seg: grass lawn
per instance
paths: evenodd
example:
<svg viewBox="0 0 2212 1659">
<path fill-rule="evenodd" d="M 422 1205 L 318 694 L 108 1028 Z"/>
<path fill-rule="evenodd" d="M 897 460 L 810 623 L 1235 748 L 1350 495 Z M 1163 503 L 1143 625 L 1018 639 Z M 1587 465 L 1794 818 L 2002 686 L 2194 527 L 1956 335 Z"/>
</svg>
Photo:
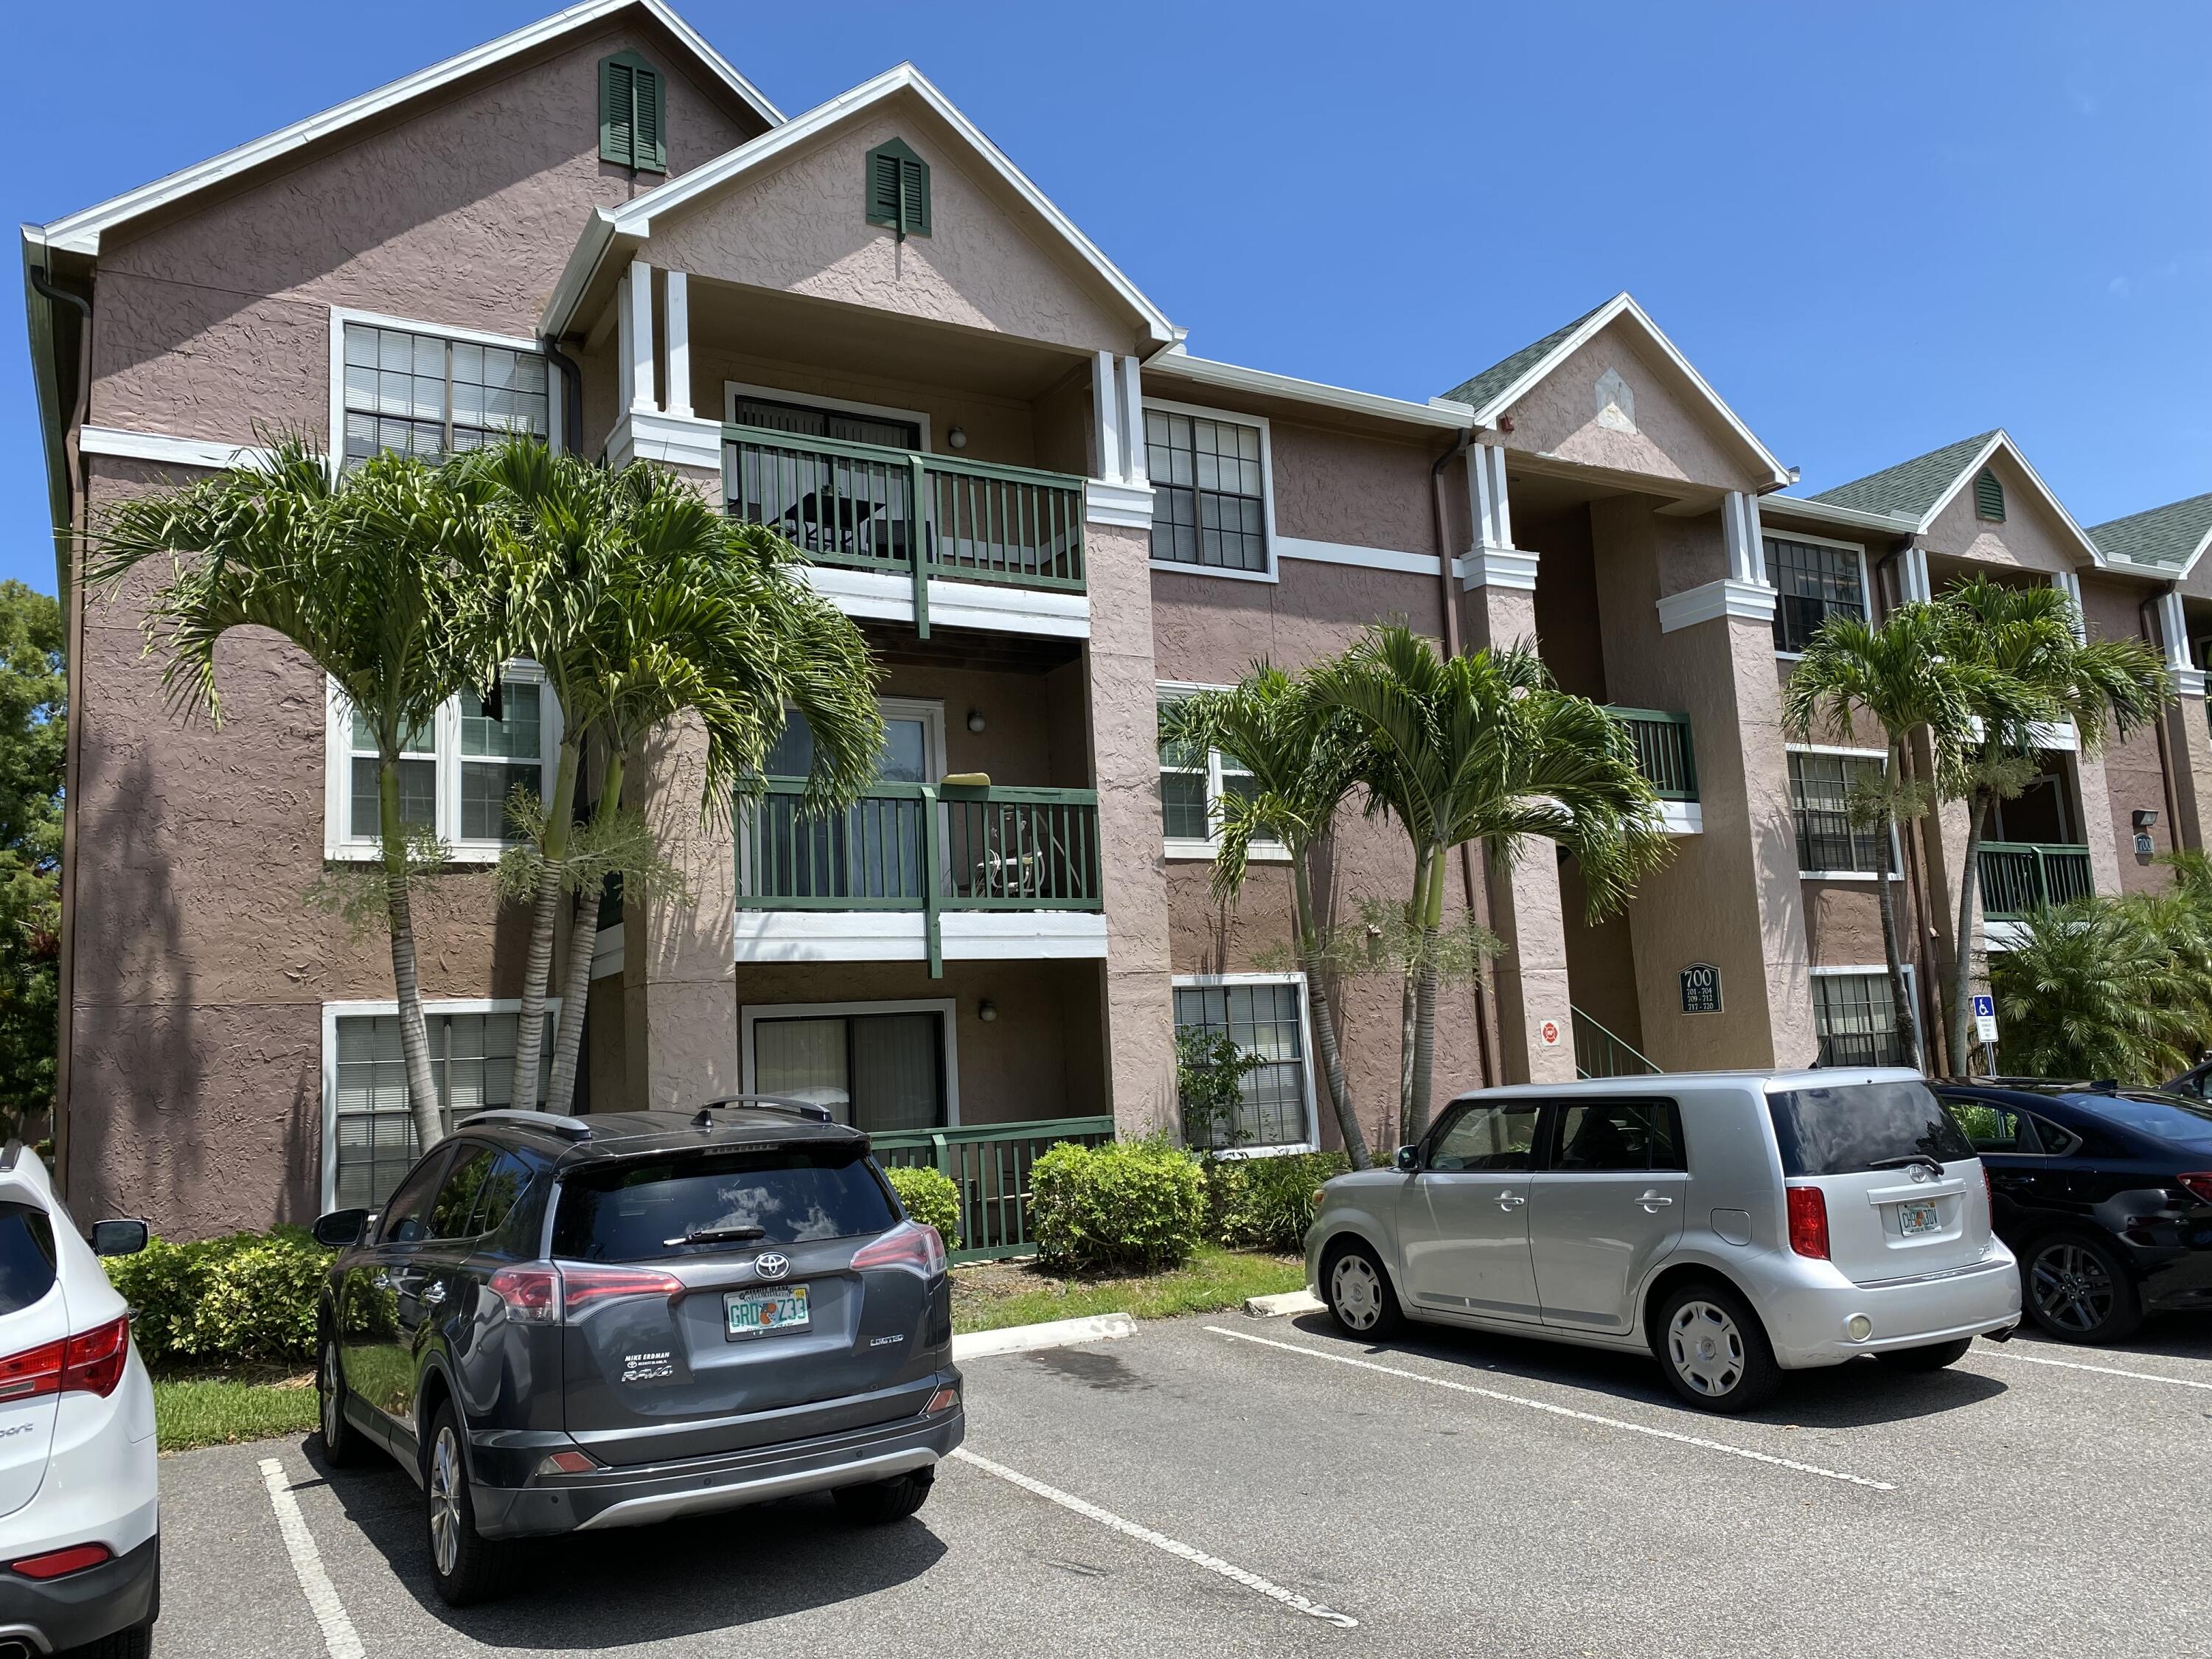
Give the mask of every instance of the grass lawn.
<svg viewBox="0 0 2212 1659">
<path fill-rule="evenodd" d="M 1055 1274 L 1032 1264 L 979 1263 L 952 1269 L 953 1329 L 963 1333 L 1121 1310 L 1138 1318 L 1163 1318 L 1237 1307 L 1249 1297 L 1299 1290 L 1305 1285 L 1302 1257 L 1206 1247 L 1182 1269 L 1147 1275 L 1070 1277 Z"/>
<path fill-rule="evenodd" d="M 165 1453 L 210 1445 L 246 1442 L 304 1433 L 316 1426 L 318 1400 L 312 1373 L 290 1376 L 274 1372 L 258 1378 L 234 1376 L 182 1376 L 154 1379 L 158 1449 Z"/>
</svg>

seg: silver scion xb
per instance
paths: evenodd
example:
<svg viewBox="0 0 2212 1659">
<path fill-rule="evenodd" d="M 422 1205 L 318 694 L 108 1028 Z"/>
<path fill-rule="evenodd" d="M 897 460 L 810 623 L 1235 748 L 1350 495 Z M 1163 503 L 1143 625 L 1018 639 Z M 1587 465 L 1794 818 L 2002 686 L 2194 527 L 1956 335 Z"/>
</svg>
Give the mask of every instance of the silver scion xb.
<svg viewBox="0 0 2212 1659">
<path fill-rule="evenodd" d="M 1934 1370 L 1962 1357 L 1976 1334 L 2008 1338 L 2021 1316 L 2015 1261 L 1991 1231 L 1989 1191 L 1979 1162 L 1918 1073 L 1895 1068 L 1792 1072 L 1687 1073 L 1485 1090 L 1452 1101 L 1419 1144 L 1400 1148 L 1394 1167 L 1337 1176 L 1324 1185 L 1306 1244 L 1309 1284 L 1347 1333 L 1379 1339 L 1407 1317 L 1617 1349 L 1649 1349 L 1681 1397 L 1704 1409 L 1741 1412 L 1772 1395 L 1782 1370 L 1835 1364 L 1868 1352 L 1904 1370 Z"/>
</svg>

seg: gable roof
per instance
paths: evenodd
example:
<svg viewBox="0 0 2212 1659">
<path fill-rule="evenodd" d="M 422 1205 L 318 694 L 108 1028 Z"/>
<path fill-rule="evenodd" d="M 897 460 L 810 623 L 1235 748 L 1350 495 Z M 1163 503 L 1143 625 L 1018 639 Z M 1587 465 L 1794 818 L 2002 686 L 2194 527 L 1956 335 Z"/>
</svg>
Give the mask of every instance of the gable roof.
<svg viewBox="0 0 2212 1659">
<path fill-rule="evenodd" d="M 2169 570 L 2177 580 L 2188 574 L 2212 543 L 2212 494 L 2203 494 L 2088 527 L 2087 535 L 2108 556 L 2136 565 Z"/>
<path fill-rule="evenodd" d="M 1788 471 L 1724 402 L 1626 290 L 1577 319 L 1506 357 L 1443 395 L 1448 400 L 1474 407 L 1475 424 L 1493 428 L 1501 416 L 1603 329 L 1618 320 L 1627 319 L 1683 375 L 1698 396 L 1771 474 L 1777 488 L 1791 481 Z"/>
<path fill-rule="evenodd" d="M 639 9 L 661 26 L 690 52 L 699 67 L 774 128 L 784 120 L 781 112 L 661 0 L 585 0 L 580 3 L 239 147 L 40 227 L 26 227 L 26 234 L 57 251 L 97 255 L 103 232 L 211 186 L 563 35 L 598 25 L 629 9 Z"/>
<path fill-rule="evenodd" d="M 1036 185 L 1017 166 L 910 63 L 902 63 L 716 158 L 617 207 L 595 210 L 542 314 L 541 332 L 564 333 L 594 276 L 617 242 L 633 247 L 649 236 L 656 216 L 680 209 L 760 169 L 774 166 L 799 147 L 902 92 L 917 97 L 1089 268 L 1141 319 L 1156 345 L 1164 349 L 1179 337 L 1168 319 Z"/>
<path fill-rule="evenodd" d="M 1914 534 L 1924 534 L 1971 477 L 1976 477 L 2001 449 L 2027 477 L 2033 489 L 2096 568 L 2106 567 L 2107 556 L 2074 518 L 2005 430 L 1999 428 L 1953 444 L 1810 497 L 1811 501 L 1852 509 L 1889 514 L 1911 520 Z"/>
</svg>

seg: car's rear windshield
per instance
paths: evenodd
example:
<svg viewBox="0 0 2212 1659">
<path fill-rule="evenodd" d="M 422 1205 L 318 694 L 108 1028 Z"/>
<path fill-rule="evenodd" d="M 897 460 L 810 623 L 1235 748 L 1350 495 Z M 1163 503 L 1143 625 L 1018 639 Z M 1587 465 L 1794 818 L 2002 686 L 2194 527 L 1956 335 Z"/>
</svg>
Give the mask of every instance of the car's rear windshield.
<svg viewBox="0 0 2212 1659">
<path fill-rule="evenodd" d="M 2128 1093 L 2075 1097 L 2075 1104 L 2122 1127 L 2165 1142 L 2200 1149 L 2212 1149 L 2212 1108 L 2175 1094 L 2152 1091 L 2138 1091 Z"/>
<path fill-rule="evenodd" d="M 899 1214 L 862 1148 L 844 1146 L 735 1152 L 708 1152 L 588 1167 L 571 1172 L 562 1182 L 555 1222 L 552 1251 L 560 1258 L 586 1261 L 635 1261 L 763 1245 L 782 1245 L 879 1233 L 897 1224 Z"/>
<path fill-rule="evenodd" d="M 0 1316 L 15 1313 L 40 1300 L 52 1289 L 57 1277 L 55 1249 L 51 1221 L 46 1212 L 35 1206 L 6 1200 L 0 1203 Z"/>
<path fill-rule="evenodd" d="M 1926 1085 L 1914 1079 L 1786 1091 L 1769 1095 L 1768 1103 L 1785 1176 L 1817 1176 L 1869 1171 L 1919 1155 L 1947 1164 L 1974 1158 L 1973 1148 Z"/>
</svg>

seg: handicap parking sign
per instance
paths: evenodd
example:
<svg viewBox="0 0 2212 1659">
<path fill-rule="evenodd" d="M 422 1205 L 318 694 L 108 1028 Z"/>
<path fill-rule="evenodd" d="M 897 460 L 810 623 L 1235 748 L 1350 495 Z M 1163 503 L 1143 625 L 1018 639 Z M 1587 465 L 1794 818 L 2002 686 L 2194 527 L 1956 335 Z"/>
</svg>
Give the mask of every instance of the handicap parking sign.
<svg viewBox="0 0 2212 1659">
<path fill-rule="evenodd" d="M 1978 993 L 1972 997 L 1972 1006 L 1978 1039 L 1984 1043 L 1994 1043 L 1998 1040 L 1993 995 Z"/>
</svg>

